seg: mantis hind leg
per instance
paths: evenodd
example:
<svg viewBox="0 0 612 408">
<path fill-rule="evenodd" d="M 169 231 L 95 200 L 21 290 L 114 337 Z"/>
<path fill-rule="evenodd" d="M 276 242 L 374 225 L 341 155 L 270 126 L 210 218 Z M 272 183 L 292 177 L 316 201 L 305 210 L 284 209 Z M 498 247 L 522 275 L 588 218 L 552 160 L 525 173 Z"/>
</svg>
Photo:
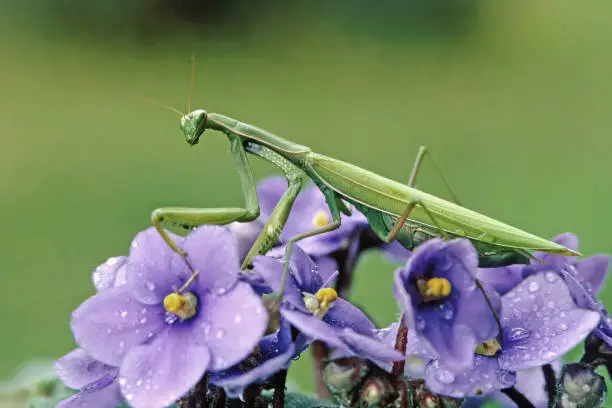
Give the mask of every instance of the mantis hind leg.
<svg viewBox="0 0 612 408">
<path fill-rule="evenodd" d="M 430 160 L 437 172 L 440 177 L 444 183 L 452 198 L 455 203 L 461 205 L 459 200 L 457 196 L 453 191 L 448 180 L 443 172 L 440 167 L 434 159 L 431 153 L 427 147 L 423 145 L 424 146 L 420 146 L 419 151 L 415 160 L 408 182 L 408 186 L 413 187 L 416 183 L 416 179 L 421 166 L 423 161 L 426 156 L 429 156 Z"/>
</svg>

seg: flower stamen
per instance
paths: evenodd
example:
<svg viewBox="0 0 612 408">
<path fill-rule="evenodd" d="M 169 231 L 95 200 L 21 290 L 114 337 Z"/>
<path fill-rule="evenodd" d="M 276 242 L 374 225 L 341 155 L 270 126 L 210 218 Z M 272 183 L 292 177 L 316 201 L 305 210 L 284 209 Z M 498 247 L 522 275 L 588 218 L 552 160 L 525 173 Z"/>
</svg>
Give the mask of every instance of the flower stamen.
<svg viewBox="0 0 612 408">
<path fill-rule="evenodd" d="M 497 352 L 501 350 L 502 348 L 499 342 L 495 339 L 491 339 L 484 342 L 476 346 L 475 353 L 477 354 L 490 357 L 495 356 Z"/>
<path fill-rule="evenodd" d="M 328 214 L 325 210 L 319 210 L 314 216 L 312 221 L 314 226 L 317 227 L 322 227 L 328 225 L 330 222 L 330 218 Z"/>
<path fill-rule="evenodd" d="M 331 288 L 320 288 L 315 295 L 307 293 L 304 294 L 304 301 L 306 306 L 316 317 L 321 318 L 327 313 L 337 299 L 338 295 L 335 289 Z"/>
<path fill-rule="evenodd" d="M 168 312 L 178 316 L 182 320 L 188 319 L 194 316 L 197 311 L 197 297 L 193 293 L 187 292 L 183 294 L 174 292 L 166 296 L 163 301 L 164 307 Z"/>
<path fill-rule="evenodd" d="M 425 302 L 433 301 L 442 299 L 450 295 L 452 290 L 452 286 L 450 282 L 445 278 L 434 277 L 428 280 L 421 279 L 417 280 L 417 287 L 419 291 Z"/>
</svg>

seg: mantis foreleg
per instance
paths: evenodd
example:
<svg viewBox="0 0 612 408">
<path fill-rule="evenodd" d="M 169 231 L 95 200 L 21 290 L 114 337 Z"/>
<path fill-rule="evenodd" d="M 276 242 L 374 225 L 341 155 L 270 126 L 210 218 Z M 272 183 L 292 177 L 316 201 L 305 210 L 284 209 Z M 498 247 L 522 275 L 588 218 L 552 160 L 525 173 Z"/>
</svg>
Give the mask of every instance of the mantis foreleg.
<svg viewBox="0 0 612 408">
<path fill-rule="evenodd" d="M 223 225 L 234 221 L 247 222 L 255 220 L 259 215 L 260 211 L 254 179 L 244 148 L 240 139 L 231 137 L 231 151 L 241 179 L 246 208 L 190 208 L 174 207 L 160 208 L 153 211 L 151 218 L 153 225 L 170 248 L 177 253 L 186 261 L 187 254 L 173 241 L 162 226 L 164 222 L 190 229 L 202 225 Z"/>
</svg>

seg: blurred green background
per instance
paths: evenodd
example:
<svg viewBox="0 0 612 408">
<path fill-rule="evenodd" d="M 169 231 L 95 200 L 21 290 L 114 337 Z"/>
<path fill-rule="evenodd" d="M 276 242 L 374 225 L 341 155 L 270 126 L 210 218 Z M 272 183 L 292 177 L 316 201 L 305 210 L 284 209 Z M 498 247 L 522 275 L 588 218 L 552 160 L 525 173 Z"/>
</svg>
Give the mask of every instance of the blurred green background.
<svg viewBox="0 0 612 408">
<path fill-rule="evenodd" d="M 69 325 L 70 312 L 92 293 L 91 271 L 107 257 L 126 253 L 132 236 L 149 225 L 150 211 L 159 206 L 241 206 L 241 188 L 223 136 L 208 132 L 197 147 L 188 149 L 178 128 L 179 116 L 137 99 L 144 95 L 186 110 L 191 54 L 197 55 L 198 67 L 193 105 L 255 124 L 326 154 L 343 159 L 398 180 L 407 180 L 418 146 L 425 143 L 434 152 L 465 205 L 547 238 L 565 230 L 579 234 L 583 253 L 610 252 L 612 193 L 609 183 L 612 118 L 612 2 L 596 0 L 586 5 L 571 0 L 513 1 L 346 1 L 324 2 L 149 0 L 117 1 L 27 0 L 0 3 L 0 225 L 2 230 L 0 288 L 0 378 L 8 378 L 26 359 L 59 357 L 74 347 Z M 390 289 L 394 266 L 372 253 L 359 265 L 353 295 L 382 324 L 390 323 L 398 314 Z M 418 185 L 429 192 L 448 197 L 435 173 L 426 165 Z M 292 375 L 302 387 L 311 387 L 309 358 L 300 358 Z M 273 168 L 253 160 L 258 178 L 271 173 Z"/>
</svg>

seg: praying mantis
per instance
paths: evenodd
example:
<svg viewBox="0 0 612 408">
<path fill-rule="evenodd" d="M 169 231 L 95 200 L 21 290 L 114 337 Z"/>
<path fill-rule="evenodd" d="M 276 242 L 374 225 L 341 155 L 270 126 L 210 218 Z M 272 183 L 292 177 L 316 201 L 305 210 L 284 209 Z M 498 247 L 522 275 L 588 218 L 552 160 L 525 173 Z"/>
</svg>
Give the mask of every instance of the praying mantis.
<svg viewBox="0 0 612 408">
<path fill-rule="evenodd" d="M 283 294 L 292 246 L 300 240 L 337 229 L 341 224 L 341 214 L 351 215 L 352 207 L 365 216 L 371 228 L 381 240 L 388 243 L 396 240 L 411 251 L 422 242 L 435 237 L 469 239 L 478 251 L 480 267 L 491 267 L 530 262 L 531 250 L 569 256 L 580 256 L 578 252 L 468 209 L 458 204 L 418 190 L 414 186 L 419 169 L 428 149 L 421 147 L 407 185 L 403 184 L 346 162 L 316 153 L 306 146 L 298 144 L 257 127 L 223 115 L 198 109 L 182 116 L 180 126 L 186 141 L 191 146 L 198 144 L 204 131 L 210 129 L 226 135 L 242 184 L 245 208 L 187 208 L 177 207 L 159 208 L 153 211 L 151 218 L 153 225 L 167 244 L 187 262 L 187 255 L 171 238 L 161 224 L 167 223 L 190 229 L 202 225 L 224 225 L 233 222 L 250 222 L 258 218 L 260 211 L 255 183 L 247 154 L 254 155 L 273 164 L 285 174 L 288 186 L 243 262 L 242 269 L 246 269 L 256 255 L 265 254 L 276 243 L 291 212 L 292 206 L 304 183 L 309 179 L 323 193 L 332 219 L 314 218 L 312 231 L 297 235 L 287 241 L 283 279 L 279 296 Z"/>
</svg>

